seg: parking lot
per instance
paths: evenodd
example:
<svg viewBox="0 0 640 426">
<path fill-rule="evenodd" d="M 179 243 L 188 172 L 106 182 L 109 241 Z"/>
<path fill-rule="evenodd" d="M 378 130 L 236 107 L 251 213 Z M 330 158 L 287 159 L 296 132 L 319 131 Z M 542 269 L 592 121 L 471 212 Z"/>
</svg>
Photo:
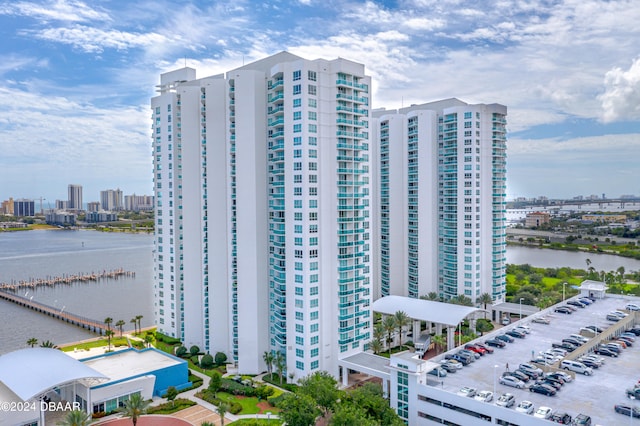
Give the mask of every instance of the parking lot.
<svg viewBox="0 0 640 426">
<path fill-rule="evenodd" d="M 438 384 L 435 377 L 429 375 L 431 384 L 436 384 L 451 392 L 456 392 L 465 385 L 480 390 L 492 391 L 495 395 L 492 405 L 500 394 L 508 392 L 514 395 L 517 403 L 525 399 L 534 403 L 536 409 L 541 406 L 551 407 L 554 411 L 564 411 L 574 417 L 580 412 L 591 416 L 593 425 L 640 424 L 640 419 L 628 419 L 614 411 L 614 405 L 622 402 L 640 407 L 640 402 L 628 400 L 625 395 L 625 390 L 640 380 L 640 338 L 635 341 L 633 346 L 623 350 L 618 358 L 605 357 L 605 364 L 594 371 L 592 376 L 576 375 L 575 380 L 562 386 L 555 396 L 550 397 L 530 392 L 526 389 L 518 389 L 499 384 L 498 379 L 507 369 L 514 370 L 521 363 L 529 362 L 538 352 L 551 348 L 552 342 L 559 342 L 573 333 L 578 334 L 582 326 L 595 325 L 605 329 L 615 324 L 605 319 L 608 312 L 618 309 L 623 309 L 629 298 L 623 299 L 619 296 L 602 299 L 585 308 L 580 308 L 572 314 L 553 313 L 553 309 L 540 313 L 550 320 L 549 325 L 533 323 L 526 318 L 479 338 L 476 342 L 484 342 L 488 337 L 500 334 L 521 324 L 529 325 L 531 332 L 523 339 L 516 339 L 502 348 L 493 348 L 495 353 L 486 355 L 455 373 L 450 373 Z M 633 302 L 638 303 L 637 297 Z"/>
</svg>

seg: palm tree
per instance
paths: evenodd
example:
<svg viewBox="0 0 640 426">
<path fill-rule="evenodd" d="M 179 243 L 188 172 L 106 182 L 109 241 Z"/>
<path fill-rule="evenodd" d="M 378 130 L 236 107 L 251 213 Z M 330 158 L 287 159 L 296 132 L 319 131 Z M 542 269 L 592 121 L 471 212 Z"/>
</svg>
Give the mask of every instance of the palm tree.
<svg viewBox="0 0 640 426">
<path fill-rule="evenodd" d="M 269 375 L 272 380 L 273 378 L 272 376 L 273 372 L 273 365 L 275 358 L 272 352 L 270 351 L 265 351 L 263 355 L 263 359 L 264 361 L 267 365 L 267 370 Z"/>
<path fill-rule="evenodd" d="M 138 330 L 141 334 L 141 320 L 143 317 L 143 315 L 137 315 L 135 318 L 137 322 L 138 328 Z"/>
<path fill-rule="evenodd" d="M 138 419 L 141 415 L 145 414 L 150 401 L 145 401 L 142 397 L 140 393 L 135 393 L 130 395 L 129 399 L 126 401 L 122 411 L 125 416 L 131 418 L 134 426 L 136 426 Z"/>
<path fill-rule="evenodd" d="M 374 340 L 379 340 L 377 341 L 383 342 L 386 332 L 383 324 L 381 323 L 376 323 L 373 330 L 373 336 Z"/>
<path fill-rule="evenodd" d="M 91 421 L 91 416 L 85 412 L 81 410 L 74 410 L 67 413 L 67 414 L 62 422 L 56 423 L 60 426 L 87 426 Z"/>
<path fill-rule="evenodd" d="M 399 336 L 399 346 L 402 347 L 402 339 L 404 328 L 410 324 L 411 320 L 405 312 L 400 310 L 395 312 L 394 316 L 395 324 L 398 330 Z"/>
<path fill-rule="evenodd" d="M 625 280 L 624 277 L 625 273 L 625 269 L 624 266 L 620 266 L 617 270 L 617 274 L 618 282 L 621 284 L 623 284 Z"/>
<path fill-rule="evenodd" d="M 369 348 L 377 355 L 382 351 L 383 347 L 381 340 L 375 338 L 369 342 Z"/>
<path fill-rule="evenodd" d="M 123 334 L 123 326 L 126 324 L 124 320 L 120 319 L 114 324 L 119 328 L 120 336 L 121 338 Z"/>
<path fill-rule="evenodd" d="M 280 384 L 282 384 L 283 374 L 283 373 L 286 368 L 286 361 L 284 355 L 280 352 L 276 352 L 274 361 L 275 363 L 276 369 L 280 378 Z"/>
<path fill-rule="evenodd" d="M 108 330 L 111 330 L 111 325 L 113 322 L 113 318 L 109 317 L 105 318 L 104 322 L 107 327 Z"/>
<path fill-rule="evenodd" d="M 434 301 L 439 301 L 441 300 L 437 292 L 430 292 L 426 295 L 420 296 L 420 299 Z"/>
<path fill-rule="evenodd" d="M 439 334 L 432 337 L 432 341 L 436 348 L 436 354 L 438 354 L 440 349 L 446 347 L 447 343 L 447 342 L 444 336 L 440 334 Z"/>
<path fill-rule="evenodd" d="M 57 349 L 58 347 L 52 342 L 48 340 L 46 340 L 40 344 L 40 347 L 45 348 L 52 348 Z"/>
<path fill-rule="evenodd" d="M 33 338 L 28 339 L 26 343 L 31 347 L 33 348 L 38 342 L 38 340 L 39 339 L 31 337 Z"/>
<path fill-rule="evenodd" d="M 487 304 L 493 304 L 493 299 L 490 293 L 484 293 L 482 294 L 481 294 L 477 301 L 482 304 L 483 304 L 484 314 L 484 319 L 486 319 L 486 314 Z"/>
<path fill-rule="evenodd" d="M 153 344 L 154 338 L 154 337 L 152 332 L 148 331 L 145 335 L 144 340 L 146 343 L 149 348 L 152 342 Z"/>
<path fill-rule="evenodd" d="M 114 334 L 115 334 L 114 331 L 110 329 L 105 331 L 105 336 L 107 337 L 108 343 L 108 350 L 110 353 L 111 349 L 111 339 Z"/>
<path fill-rule="evenodd" d="M 136 318 L 132 318 L 129 322 L 134 324 L 134 334 L 138 333 L 137 332 L 137 320 Z"/>
<path fill-rule="evenodd" d="M 473 301 L 468 297 L 465 295 L 461 294 L 456 296 L 449 299 L 449 303 L 465 306 L 473 306 Z"/>
<path fill-rule="evenodd" d="M 389 356 L 391 353 L 391 345 L 393 340 L 392 338 L 392 334 L 395 330 L 396 326 L 395 318 L 392 316 L 386 316 L 383 321 L 383 326 L 387 335 L 387 341 L 389 352 Z"/>
<path fill-rule="evenodd" d="M 229 409 L 229 407 L 227 403 L 223 402 L 221 402 L 217 407 L 216 411 L 220 417 L 221 425 L 222 426 L 224 426 L 224 423 L 225 415 Z"/>
</svg>

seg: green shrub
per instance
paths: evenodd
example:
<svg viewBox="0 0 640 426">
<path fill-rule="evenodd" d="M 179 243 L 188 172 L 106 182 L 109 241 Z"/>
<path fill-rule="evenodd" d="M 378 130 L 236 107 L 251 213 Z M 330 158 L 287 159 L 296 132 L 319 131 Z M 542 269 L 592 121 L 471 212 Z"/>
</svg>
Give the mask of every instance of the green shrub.
<svg viewBox="0 0 640 426">
<path fill-rule="evenodd" d="M 194 395 L 211 404 L 218 405 L 223 402 L 225 402 L 220 399 L 215 397 L 209 390 L 204 390 L 199 392 Z M 239 414 L 242 410 L 242 405 L 235 401 L 225 401 L 229 405 L 229 409 L 228 411 L 232 414 Z"/>
<path fill-rule="evenodd" d="M 214 364 L 214 362 L 213 357 L 209 354 L 207 354 L 203 356 L 200 362 L 200 366 L 205 369 L 212 368 Z"/>
<path fill-rule="evenodd" d="M 270 397 L 266 400 L 273 406 L 279 408 L 278 405 L 283 399 L 287 394 L 288 393 L 283 393 L 279 395 L 274 397 Z"/>
<path fill-rule="evenodd" d="M 217 352 L 215 355 L 215 361 L 216 365 L 220 366 L 225 364 L 227 360 L 227 355 L 222 352 Z"/>
<path fill-rule="evenodd" d="M 187 353 L 187 348 L 183 346 L 181 346 L 177 348 L 175 354 L 179 357 L 184 357 Z"/>
<path fill-rule="evenodd" d="M 189 348 L 189 351 L 192 357 L 200 353 L 200 349 L 198 346 L 194 345 Z"/>
<path fill-rule="evenodd" d="M 157 406 L 149 407 L 147 410 L 147 414 L 168 414 L 173 413 L 192 406 L 197 404 L 196 402 L 186 399 L 180 398 L 175 400 L 172 402 L 168 402 Z"/>
<path fill-rule="evenodd" d="M 255 396 L 255 390 L 253 387 L 244 385 L 233 380 L 229 379 L 223 378 L 221 382 L 220 391 L 221 391 L 236 395 Z"/>
</svg>

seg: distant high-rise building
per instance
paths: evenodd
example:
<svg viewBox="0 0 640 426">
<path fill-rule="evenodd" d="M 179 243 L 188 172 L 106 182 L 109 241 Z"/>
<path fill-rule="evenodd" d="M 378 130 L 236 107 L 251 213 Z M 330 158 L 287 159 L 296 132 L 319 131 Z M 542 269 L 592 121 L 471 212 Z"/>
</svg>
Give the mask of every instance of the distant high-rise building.
<svg viewBox="0 0 640 426">
<path fill-rule="evenodd" d="M 14 214 L 14 202 L 13 198 L 9 198 L 8 200 L 3 201 L 1 206 L 2 212 L 3 214 L 12 215 Z"/>
<path fill-rule="evenodd" d="M 55 203 L 55 209 L 60 210 L 65 210 L 67 209 L 69 204 L 68 200 L 56 200 Z"/>
<path fill-rule="evenodd" d="M 323 369 L 339 376 L 339 360 L 364 349 L 371 336 L 371 232 L 369 132 L 370 78 L 365 74 L 363 65 L 342 59 L 309 61 L 284 52 L 219 75 L 196 80 L 194 69 L 186 68 L 162 74 L 157 96 L 152 99 L 156 236 L 154 258 L 155 317 L 159 330 L 212 353 L 219 351 L 229 354 L 242 372 L 257 373 L 265 370 L 262 354 L 269 350 L 286 356 L 286 371 L 298 378 Z"/>
<path fill-rule="evenodd" d="M 153 196 L 143 195 L 138 196 L 134 194 L 132 195 L 124 196 L 124 206 L 125 210 L 130 211 L 149 211 L 153 210 L 154 198 Z"/>
<path fill-rule="evenodd" d="M 506 107 L 498 104 L 467 104 L 455 98 L 390 111 L 375 110 L 377 142 L 375 172 L 379 197 L 376 201 L 377 220 L 374 226 L 378 231 L 380 244 L 376 257 L 377 296 L 398 295 L 417 297 L 433 292 L 446 300 L 459 295 L 466 296 L 475 302 L 482 293 L 490 293 L 495 300 L 504 300 L 506 267 Z"/>
<path fill-rule="evenodd" d="M 100 201 L 102 209 L 108 211 L 118 211 L 123 209 L 123 192 L 119 189 L 113 190 L 105 190 L 100 192 Z"/>
<path fill-rule="evenodd" d="M 96 201 L 91 202 L 87 203 L 87 212 L 97 212 L 102 210 L 101 203 Z"/>
<path fill-rule="evenodd" d="M 34 200 L 24 199 L 19 199 L 14 201 L 13 210 L 14 216 L 19 217 L 35 216 L 35 204 Z"/>
<path fill-rule="evenodd" d="M 68 203 L 67 208 L 70 210 L 83 210 L 82 185 L 68 184 Z"/>
</svg>

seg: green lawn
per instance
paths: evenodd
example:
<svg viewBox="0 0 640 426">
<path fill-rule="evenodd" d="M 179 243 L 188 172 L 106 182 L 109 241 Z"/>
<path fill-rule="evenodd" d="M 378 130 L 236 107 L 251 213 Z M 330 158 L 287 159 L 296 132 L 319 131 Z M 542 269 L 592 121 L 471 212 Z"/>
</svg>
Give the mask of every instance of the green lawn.
<svg viewBox="0 0 640 426">
<path fill-rule="evenodd" d="M 276 419 L 239 419 L 231 424 L 238 426 L 261 426 L 265 425 L 270 426 L 282 426 L 282 420 Z"/>
<path fill-rule="evenodd" d="M 257 405 L 260 401 L 255 397 L 251 397 L 237 396 L 224 392 L 218 392 L 217 397 L 221 400 L 226 402 L 230 402 L 232 401 L 238 403 L 242 406 L 242 410 L 239 414 L 243 415 L 246 414 L 256 414 L 260 413 L 260 409 Z M 268 411 L 275 413 L 280 410 L 274 407 L 270 407 Z"/>
</svg>

